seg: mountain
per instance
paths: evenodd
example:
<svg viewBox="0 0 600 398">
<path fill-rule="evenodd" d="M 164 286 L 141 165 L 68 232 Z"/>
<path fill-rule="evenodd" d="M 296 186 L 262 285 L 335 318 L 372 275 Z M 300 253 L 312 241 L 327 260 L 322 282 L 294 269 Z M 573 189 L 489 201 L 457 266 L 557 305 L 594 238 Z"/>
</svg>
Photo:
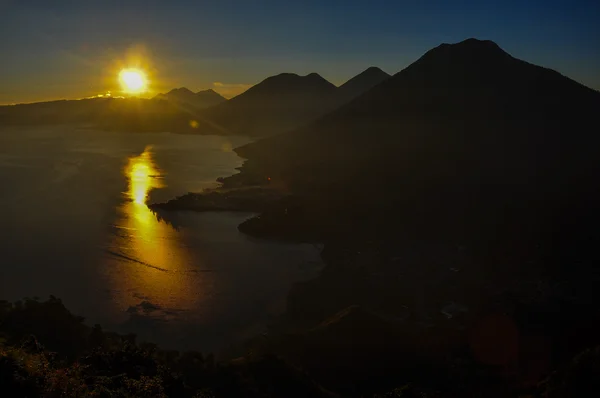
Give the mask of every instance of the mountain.
<svg viewBox="0 0 600 398">
<path fill-rule="evenodd" d="M 154 97 L 154 99 L 161 99 L 179 102 L 189 102 L 195 100 L 195 93 L 188 89 L 184 87 L 179 87 L 181 88 L 176 88 L 171 90 L 165 94 L 161 93 Z"/>
<path fill-rule="evenodd" d="M 159 94 L 153 98 L 158 99 L 166 100 L 185 107 L 191 107 L 197 109 L 201 109 L 210 107 L 226 101 L 226 99 L 211 89 L 206 90 L 195 93 L 184 87 L 173 89 L 165 94 Z"/>
<path fill-rule="evenodd" d="M 375 86 L 388 79 L 391 76 L 377 67 L 370 67 L 363 72 L 349 80 L 338 88 L 338 95 L 340 98 L 340 102 L 346 102 L 355 98 L 361 95 Z"/>
<path fill-rule="evenodd" d="M 489 238 L 504 243 L 500 236 L 515 242 L 527 234 L 547 233 L 551 230 L 540 227 L 562 217 L 571 224 L 576 216 L 581 220 L 599 196 L 595 188 L 600 169 L 597 111 L 600 107 L 600 94 L 554 71 L 514 58 L 492 42 L 471 39 L 455 44 L 443 44 L 429 51 L 414 63 L 352 101 L 314 122 L 290 133 L 264 139 L 237 149 L 238 153 L 247 158 L 247 168 L 235 179 L 242 180 L 246 175 L 265 176 L 312 200 L 320 217 L 315 223 L 331 222 L 334 228 L 351 214 L 360 219 L 370 220 L 371 230 L 381 221 L 388 232 L 412 229 L 412 235 L 448 233 L 456 239 L 461 234 L 480 239 Z M 389 227 L 400 220 L 403 228 Z M 570 216 L 563 209 L 571 209 Z"/>
<path fill-rule="evenodd" d="M 255 136 L 265 136 L 283 132 L 299 126 L 321 116 L 335 107 L 335 97 L 336 87 L 316 73 L 303 76 L 290 73 L 283 73 L 266 79 L 239 95 L 225 102 L 210 109 L 205 113 L 205 117 L 221 127 L 230 134 L 241 134 Z"/>
<path fill-rule="evenodd" d="M 228 100 L 210 88 L 206 90 L 200 91 L 196 93 L 197 102 L 203 105 L 200 107 L 206 108 L 220 104 Z"/>
<path fill-rule="evenodd" d="M 600 99 L 600 94 L 552 70 L 530 64 L 512 57 L 491 41 L 471 39 L 455 44 L 443 44 L 431 50 L 408 67 L 337 110 L 304 127 L 284 135 L 264 139 L 240 148 L 240 153 L 253 159 L 279 157 L 285 160 L 285 164 L 293 162 L 312 164 L 316 158 L 303 156 L 303 149 L 318 150 L 318 155 L 331 160 L 348 161 L 348 150 L 361 155 L 360 159 L 372 157 L 366 149 L 385 150 L 386 155 L 391 152 L 398 156 L 405 156 L 403 162 L 415 161 L 431 163 L 431 159 L 415 159 L 417 151 L 433 155 L 441 167 L 440 156 L 453 161 L 469 148 L 480 154 L 498 149 L 498 145 L 520 144 L 531 150 L 544 139 L 546 145 L 556 144 L 565 139 L 567 131 L 579 127 L 577 133 L 587 140 L 596 139 L 583 126 L 591 119 Z M 339 150 L 328 146 L 337 143 Z M 374 157 L 381 159 L 384 153 L 379 153 Z M 476 145 L 490 144 L 485 149 Z"/>
<path fill-rule="evenodd" d="M 207 119 L 222 127 L 220 134 L 225 131 L 235 134 L 242 134 L 254 136 L 267 136 L 282 133 L 305 125 L 330 112 L 390 77 L 377 67 L 370 67 L 338 88 L 316 73 L 301 76 L 290 73 L 284 73 L 270 77 L 238 96 L 219 106 L 210 109 L 205 115 Z"/>
</svg>

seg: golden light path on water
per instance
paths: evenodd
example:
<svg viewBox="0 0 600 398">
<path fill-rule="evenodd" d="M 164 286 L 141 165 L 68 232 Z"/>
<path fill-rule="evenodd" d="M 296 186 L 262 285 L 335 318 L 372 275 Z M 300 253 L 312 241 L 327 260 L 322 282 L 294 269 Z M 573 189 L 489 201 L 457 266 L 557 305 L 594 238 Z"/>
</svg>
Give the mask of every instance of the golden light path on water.
<svg viewBox="0 0 600 398">
<path fill-rule="evenodd" d="M 151 189 L 160 188 L 164 187 L 162 180 L 162 176 L 160 172 L 154 164 L 152 158 L 152 147 L 148 146 L 144 150 L 139 156 L 129 158 L 125 173 L 129 181 L 129 189 L 128 193 L 129 197 L 137 207 L 139 213 L 150 212 L 146 205 L 146 200 Z"/>
<path fill-rule="evenodd" d="M 202 276 L 194 272 L 188 250 L 181 242 L 181 235 L 165 222 L 159 222 L 146 203 L 151 190 L 164 187 L 164 182 L 160 171 L 153 161 L 152 147 L 148 146 L 140 155 L 129 158 L 124 173 L 128 181 L 128 191 L 124 193 L 128 200 L 122 207 L 121 236 L 126 235 L 125 246 L 121 243 L 118 257 L 124 260 L 125 269 L 114 282 L 121 293 L 118 301 L 131 312 L 139 311 L 141 315 L 154 315 L 164 317 L 162 309 L 173 308 L 184 310 L 195 306 L 202 295 L 198 290 L 198 285 L 203 283 L 196 278 Z M 144 306 L 139 307 L 142 302 L 151 303 Z"/>
</svg>

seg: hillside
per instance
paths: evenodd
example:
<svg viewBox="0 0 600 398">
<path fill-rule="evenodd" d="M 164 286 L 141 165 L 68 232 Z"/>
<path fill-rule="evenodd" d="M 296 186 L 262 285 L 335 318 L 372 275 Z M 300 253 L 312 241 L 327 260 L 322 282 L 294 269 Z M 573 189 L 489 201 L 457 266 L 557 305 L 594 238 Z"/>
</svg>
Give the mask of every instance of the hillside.
<svg viewBox="0 0 600 398">
<path fill-rule="evenodd" d="M 159 94 L 153 98 L 156 99 L 161 99 L 169 101 L 184 107 L 189 107 L 194 110 L 208 108 L 227 101 L 225 98 L 211 89 L 204 90 L 195 93 L 184 87 L 173 89 L 165 94 Z"/>
<path fill-rule="evenodd" d="M 369 68 L 347 81 L 338 88 L 338 94 L 340 104 L 342 104 L 356 98 L 369 90 L 373 87 L 390 78 L 390 75 L 376 67 L 369 67 Z"/>
<path fill-rule="evenodd" d="M 288 73 L 284 73 L 268 78 L 239 95 L 224 103 L 210 109 L 205 114 L 206 118 L 221 126 L 231 134 L 241 134 L 255 136 L 265 136 L 283 132 L 299 126 L 321 116 L 335 107 L 335 97 L 336 87 L 316 73 L 304 76 Z"/>
<path fill-rule="evenodd" d="M 241 134 L 253 136 L 267 136 L 280 134 L 303 126 L 336 109 L 340 106 L 369 90 L 386 79 L 390 76 L 378 68 L 371 67 L 351 79 L 338 88 L 317 74 L 313 73 L 303 76 L 290 73 L 284 73 L 268 78 L 236 97 L 225 103 L 208 110 L 205 114 L 206 119 L 223 128 L 221 132 L 226 131 L 233 134 Z"/>
</svg>

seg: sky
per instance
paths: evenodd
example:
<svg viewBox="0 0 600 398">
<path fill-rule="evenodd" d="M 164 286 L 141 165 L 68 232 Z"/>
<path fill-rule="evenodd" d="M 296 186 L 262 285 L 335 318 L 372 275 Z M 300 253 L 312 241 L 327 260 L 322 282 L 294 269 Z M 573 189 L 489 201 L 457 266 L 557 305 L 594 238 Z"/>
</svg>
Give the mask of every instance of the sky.
<svg viewBox="0 0 600 398">
<path fill-rule="evenodd" d="M 590 87 L 600 90 L 600 1 L 507 0 L 503 1 L 353 0 L 219 1 L 137 0 L 120 1 L 106 0 L 0 0 L 0 104 L 78 98 L 119 91 L 118 73 L 121 68 L 135 66 L 147 71 L 150 83 L 147 96 L 184 86 L 195 91 L 210 88 L 230 97 L 274 74 L 291 72 L 303 75 L 316 71 L 337 86 L 370 66 L 377 66 L 391 74 L 399 72 L 431 48 L 443 43 L 455 43 L 470 37 L 492 40 L 515 57 L 556 70 Z"/>
</svg>

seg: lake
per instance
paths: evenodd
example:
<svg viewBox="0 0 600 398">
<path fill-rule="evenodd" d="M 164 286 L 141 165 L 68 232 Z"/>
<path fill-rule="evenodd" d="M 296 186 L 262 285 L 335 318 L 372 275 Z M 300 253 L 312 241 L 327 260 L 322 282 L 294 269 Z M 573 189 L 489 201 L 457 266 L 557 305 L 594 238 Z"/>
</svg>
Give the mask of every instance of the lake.
<svg viewBox="0 0 600 398">
<path fill-rule="evenodd" d="M 51 294 L 61 298 L 72 312 L 85 317 L 88 324 L 100 323 L 107 330 L 138 333 L 138 340 L 153 341 L 166 348 L 220 351 L 252 335 L 263 332 L 267 323 L 285 310 L 285 299 L 292 283 L 314 277 L 321 266 L 318 248 L 304 244 L 284 244 L 254 239 L 238 232 L 237 225 L 252 215 L 247 213 L 176 213 L 168 215 L 169 223 L 159 221 L 145 203 L 165 201 L 178 195 L 214 186 L 216 177 L 232 175 L 243 162 L 231 149 L 250 141 L 243 137 L 180 135 L 164 133 L 138 134 L 93 131 L 66 127 L 50 127 L 41 129 L 0 129 L 0 205 L 3 210 L 0 232 L 0 299 L 14 300 L 26 297 L 46 298 Z"/>
</svg>

